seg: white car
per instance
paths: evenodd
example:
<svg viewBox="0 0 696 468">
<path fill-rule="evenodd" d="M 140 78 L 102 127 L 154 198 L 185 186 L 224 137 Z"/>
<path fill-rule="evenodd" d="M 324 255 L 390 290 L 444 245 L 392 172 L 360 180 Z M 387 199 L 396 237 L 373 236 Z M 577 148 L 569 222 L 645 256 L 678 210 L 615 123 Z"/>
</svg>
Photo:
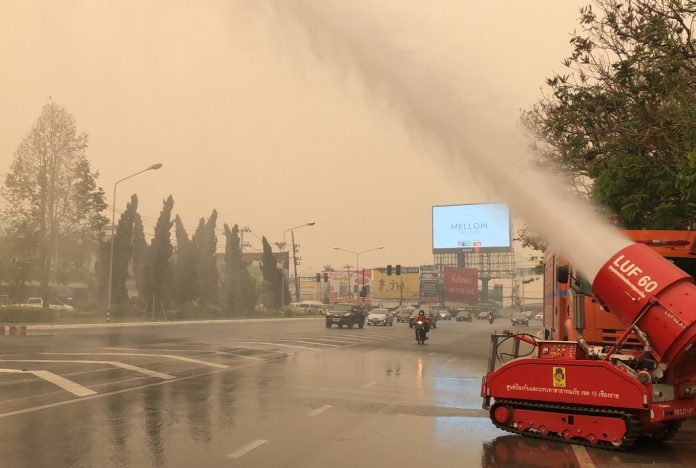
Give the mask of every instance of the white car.
<svg viewBox="0 0 696 468">
<path fill-rule="evenodd" d="M 55 300 L 55 301 L 49 304 L 49 309 L 53 310 L 64 311 L 74 311 L 74 307 L 70 305 L 64 303 L 59 300 Z M 40 297 L 29 297 L 24 305 L 25 307 L 34 308 L 43 308 L 43 299 Z"/>
<path fill-rule="evenodd" d="M 538 312 L 534 317 L 535 320 L 543 320 L 544 316 L 543 317 L 543 312 Z"/>
</svg>

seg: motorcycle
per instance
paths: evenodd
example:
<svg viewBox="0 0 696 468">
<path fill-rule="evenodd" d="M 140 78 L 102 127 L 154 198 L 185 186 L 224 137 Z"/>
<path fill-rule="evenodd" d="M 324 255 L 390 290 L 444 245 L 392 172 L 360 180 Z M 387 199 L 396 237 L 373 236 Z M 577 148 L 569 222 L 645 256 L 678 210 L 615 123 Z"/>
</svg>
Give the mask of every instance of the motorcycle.
<svg viewBox="0 0 696 468">
<path fill-rule="evenodd" d="M 419 345 L 424 344 L 427 339 L 427 324 L 422 320 L 417 320 L 415 324 L 415 334 L 416 340 Z"/>
</svg>

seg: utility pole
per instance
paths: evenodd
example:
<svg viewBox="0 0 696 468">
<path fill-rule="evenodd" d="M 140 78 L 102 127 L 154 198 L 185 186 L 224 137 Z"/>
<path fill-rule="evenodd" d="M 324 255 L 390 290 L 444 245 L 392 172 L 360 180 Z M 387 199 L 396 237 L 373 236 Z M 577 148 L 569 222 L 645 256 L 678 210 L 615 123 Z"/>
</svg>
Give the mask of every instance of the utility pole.
<svg viewBox="0 0 696 468">
<path fill-rule="evenodd" d="M 294 240 L 294 231 L 291 231 L 291 238 L 293 250 L 293 261 L 294 271 L 295 283 L 296 297 L 296 301 L 299 301 L 300 295 L 300 287 L 299 278 L 297 275 L 297 258 L 296 253 L 297 249 L 297 245 Z"/>
<path fill-rule="evenodd" d="M 239 229 L 240 239 L 240 253 L 242 253 L 245 246 L 250 248 L 250 244 L 244 242 L 244 234 L 247 233 L 251 233 L 251 229 L 247 226 L 245 226 Z"/>
</svg>

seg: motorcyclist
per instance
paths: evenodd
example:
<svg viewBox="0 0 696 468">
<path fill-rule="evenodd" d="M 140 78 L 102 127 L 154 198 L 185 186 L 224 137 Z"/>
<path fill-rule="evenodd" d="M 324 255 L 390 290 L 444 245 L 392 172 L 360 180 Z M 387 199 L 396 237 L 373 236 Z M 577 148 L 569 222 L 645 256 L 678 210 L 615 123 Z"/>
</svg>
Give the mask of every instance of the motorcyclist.
<svg viewBox="0 0 696 468">
<path fill-rule="evenodd" d="M 415 321 L 416 326 L 415 327 L 415 331 L 417 335 L 419 329 L 418 322 L 422 322 L 422 328 L 426 335 L 425 338 L 427 341 L 427 334 L 430 328 L 430 321 L 429 317 L 425 314 L 424 310 L 419 310 L 418 314 Z"/>
<path fill-rule="evenodd" d="M 494 317 L 493 312 L 489 312 L 488 316 L 488 320 L 490 324 L 494 323 Z"/>
</svg>

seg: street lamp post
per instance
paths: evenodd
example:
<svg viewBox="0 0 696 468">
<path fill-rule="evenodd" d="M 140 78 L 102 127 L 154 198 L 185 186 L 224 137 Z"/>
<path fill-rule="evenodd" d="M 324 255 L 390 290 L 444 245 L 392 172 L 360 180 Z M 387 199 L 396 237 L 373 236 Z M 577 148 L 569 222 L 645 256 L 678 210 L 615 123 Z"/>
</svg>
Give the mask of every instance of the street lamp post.
<svg viewBox="0 0 696 468">
<path fill-rule="evenodd" d="M 359 264 L 359 256 L 362 254 L 378 250 L 381 250 L 385 247 L 381 246 L 379 247 L 357 252 L 337 247 L 334 247 L 334 250 L 344 251 L 345 252 L 350 253 L 356 256 L 356 273 L 360 275 Z M 364 289 L 365 283 L 365 279 L 363 274 L 362 276 L 362 286 Z M 349 276 L 349 289 L 350 287 L 350 274 Z M 351 290 L 351 297 L 353 297 L 353 294 Z M 363 301 L 364 303 L 364 296 Z"/>
<path fill-rule="evenodd" d="M 295 252 L 294 234 L 294 230 L 302 227 L 309 226 L 313 226 L 317 223 L 313 222 L 310 222 L 303 224 L 290 228 L 283 231 L 283 237 L 281 253 L 281 257 L 284 252 L 284 248 L 286 244 L 285 237 L 287 232 L 292 232 L 293 252 L 293 259 L 294 269 L 296 280 L 296 295 L 299 296 L 299 284 L 297 281 L 297 264 Z M 283 267 L 282 275 L 281 288 L 281 310 L 284 306 L 285 278 L 285 268 Z"/>
<path fill-rule="evenodd" d="M 157 170 L 162 167 L 162 163 L 156 163 L 147 168 L 123 178 L 116 181 L 114 185 L 112 204 L 111 236 L 111 238 L 109 265 L 109 276 L 107 290 L 107 314 L 106 319 L 107 323 L 110 322 L 110 316 L 112 305 L 112 289 L 113 265 L 115 226 L 116 193 L 117 189 L 117 185 L 121 182 L 136 176 L 144 172 L 151 170 Z"/>
</svg>

